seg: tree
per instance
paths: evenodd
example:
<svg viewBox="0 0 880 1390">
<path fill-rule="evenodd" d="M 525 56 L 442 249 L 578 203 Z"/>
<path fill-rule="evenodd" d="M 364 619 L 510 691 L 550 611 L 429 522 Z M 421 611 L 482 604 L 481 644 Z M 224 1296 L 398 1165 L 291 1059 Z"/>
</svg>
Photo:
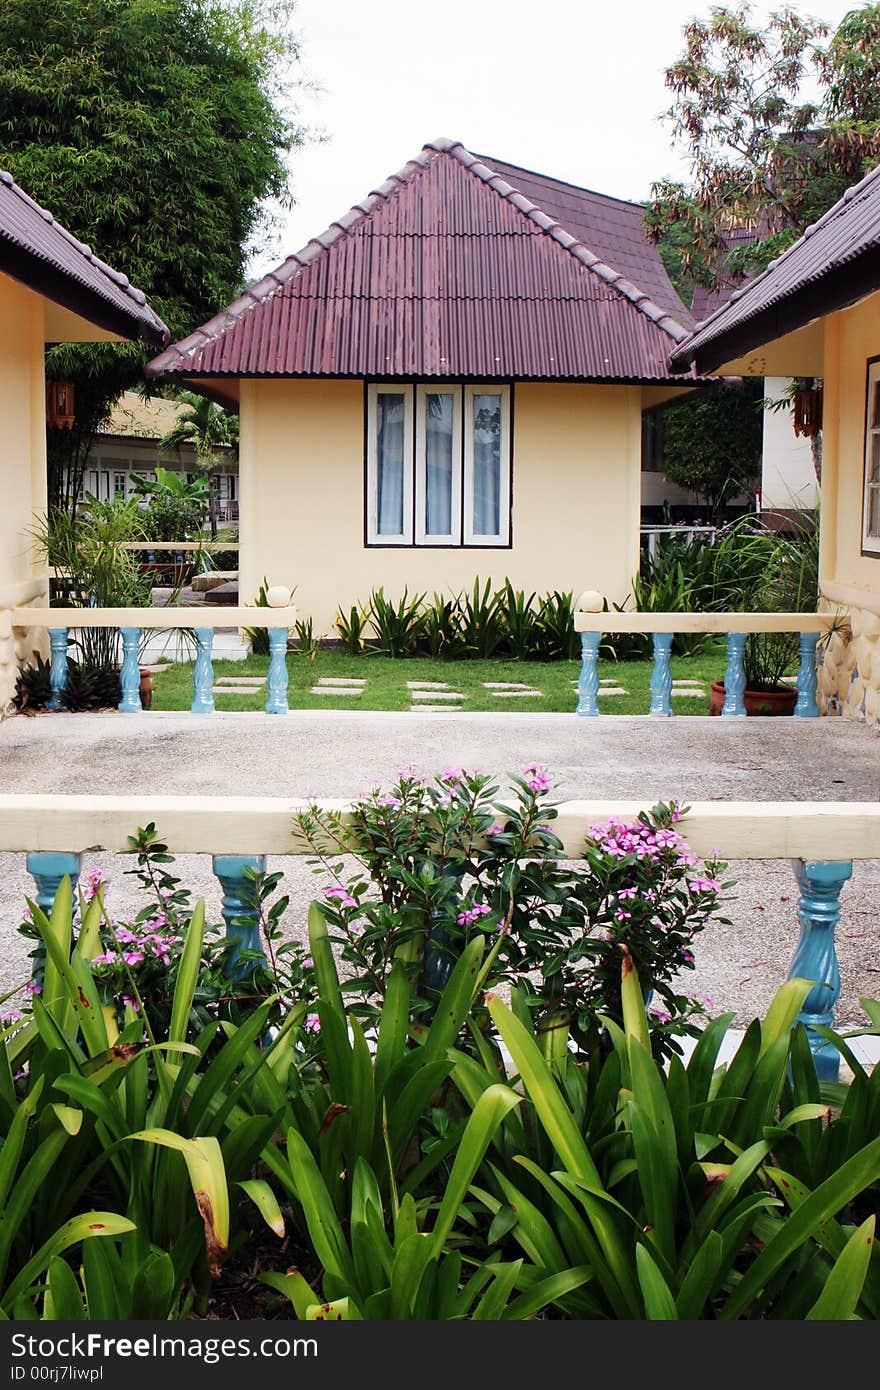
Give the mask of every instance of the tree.
<svg viewBox="0 0 880 1390">
<path fill-rule="evenodd" d="M 720 272 L 745 274 L 762 268 L 790 244 L 880 158 L 880 5 L 868 5 L 847 15 L 827 44 L 828 27 L 803 17 L 789 7 L 775 12 L 763 28 L 753 22 L 750 5 L 711 8 L 708 19 L 695 19 L 684 27 L 685 51 L 666 69 L 665 79 L 674 99 L 664 117 L 671 125 L 674 143 L 685 150 L 690 164 L 690 182 L 655 182 L 647 223 L 654 240 L 672 237 L 683 269 L 709 284 Z M 731 227 L 754 226 L 757 238 L 731 255 L 726 239 Z M 808 76 L 818 85 L 819 100 L 805 100 L 802 94 Z"/>
<path fill-rule="evenodd" d="M 762 385 L 760 381 L 745 381 L 738 387 L 722 385 L 683 399 L 667 407 L 664 414 L 663 471 L 668 481 L 694 492 L 705 502 L 710 523 L 717 523 L 726 504 L 735 496 L 753 491 L 760 471 L 763 429 L 762 410 Z"/>
<path fill-rule="evenodd" d="M 270 229 L 264 200 L 289 201 L 286 155 L 305 141 L 289 99 L 298 86 L 298 49 L 287 28 L 293 6 L 285 0 L 0 0 L 0 163 L 63 224 L 145 292 L 176 338 L 190 331 L 241 291 L 248 256 Z M 57 346 L 47 354 L 47 374 L 74 382 L 75 423 L 72 430 L 50 432 L 50 497 L 56 505 L 76 496 L 93 435 L 122 391 L 142 382 L 143 350 L 134 346 Z"/>
<path fill-rule="evenodd" d="M 223 456 L 237 458 L 238 438 L 238 418 L 205 397 L 185 391 L 180 393 L 179 400 L 185 408 L 180 412 L 176 423 L 160 442 L 163 450 L 180 452 L 185 445 L 193 446 L 198 467 L 204 471 L 208 484 L 208 507 L 212 540 L 217 538 L 216 496 L 213 485 L 212 473 Z"/>
</svg>

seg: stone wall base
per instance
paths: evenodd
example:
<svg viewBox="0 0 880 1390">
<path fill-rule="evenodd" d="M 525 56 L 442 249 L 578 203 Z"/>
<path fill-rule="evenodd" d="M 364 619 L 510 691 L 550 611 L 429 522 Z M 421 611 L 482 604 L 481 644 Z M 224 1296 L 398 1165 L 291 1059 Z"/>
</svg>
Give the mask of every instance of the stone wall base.
<svg viewBox="0 0 880 1390">
<path fill-rule="evenodd" d="M 850 611 L 851 634 L 833 632 L 827 643 L 819 642 L 818 701 L 820 713 L 856 720 L 872 726 L 880 726 L 880 615 L 853 607 Z"/>
</svg>

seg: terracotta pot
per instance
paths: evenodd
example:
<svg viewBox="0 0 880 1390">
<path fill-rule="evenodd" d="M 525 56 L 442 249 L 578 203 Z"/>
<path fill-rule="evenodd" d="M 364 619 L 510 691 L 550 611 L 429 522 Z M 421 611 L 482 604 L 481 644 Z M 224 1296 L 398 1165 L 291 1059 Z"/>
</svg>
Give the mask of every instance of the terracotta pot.
<svg viewBox="0 0 880 1390">
<path fill-rule="evenodd" d="M 797 691 L 792 687 L 782 686 L 771 690 L 761 691 L 747 689 L 743 695 L 747 716 L 792 716 L 797 699 Z M 711 687 L 709 715 L 721 715 L 725 699 L 725 686 L 723 681 L 713 681 Z"/>
<path fill-rule="evenodd" d="M 141 702 L 142 708 L 146 710 L 151 708 L 153 691 L 152 686 L 152 674 L 150 670 L 145 668 L 140 668 L 139 694 Z"/>
</svg>

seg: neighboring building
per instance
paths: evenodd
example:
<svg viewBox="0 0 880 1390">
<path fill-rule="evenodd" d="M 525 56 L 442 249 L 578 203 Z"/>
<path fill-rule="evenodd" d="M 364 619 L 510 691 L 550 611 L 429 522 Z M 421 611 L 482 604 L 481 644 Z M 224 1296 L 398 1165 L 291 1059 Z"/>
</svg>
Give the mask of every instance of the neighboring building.
<svg viewBox="0 0 880 1390">
<path fill-rule="evenodd" d="M 83 491 L 104 500 L 114 496 L 130 496 L 136 491 L 135 482 L 138 476 L 154 479 L 157 465 L 174 472 L 184 472 L 190 481 L 194 477 L 195 454 L 193 446 L 185 444 L 179 453 L 161 449 L 161 439 L 173 429 L 183 406 L 179 402 L 158 396 L 145 400 L 136 392 L 125 392 L 114 408 L 108 421 L 95 438 L 83 480 Z M 218 503 L 218 520 L 224 523 L 238 521 L 238 464 L 227 449 L 218 452 L 218 463 L 212 472 Z"/>
<path fill-rule="evenodd" d="M 642 226 L 643 209 L 437 140 L 329 228 L 188 338 L 164 351 L 148 368 L 149 376 L 204 389 L 240 407 L 241 598 L 248 602 L 262 581 L 297 585 L 297 605 L 321 634 L 331 631 L 335 614 L 383 585 L 387 593 L 463 589 L 478 575 L 532 590 L 601 588 L 612 602 L 626 600 L 639 557 L 642 411 L 696 385 L 691 375 L 670 373 L 668 355 L 687 335 L 689 318 Z"/>
<path fill-rule="evenodd" d="M 167 330 L 148 305 L 143 294 L 131 286 L 126 278 L 106 265 L 23 192 L 6 172 L 0 172 L 0 413 L 5 431 L 0 467 L 3 507 L 0 516 L 0 710 L 13 694 L 18 663 L 44 644 L 44 633 L 37 629 L 13 632 L 9 610 L 15 607 L 48 601 L 48 572 L 34 554 L 32 535 L 35 515 L 44 514 L 47 505 L 45 343 L 138 339 L 157 347 L 168 340 Z"/>
<path fill-rule="evenodd" d="M 764 413 L 762 460 L 759 494 L 760 509 L 782 515 L 796 510 L 816 508 L 818 501 L 818 488 L 810 441 L 807 437 L 794 434 L 792 407 L 775 410 L 767 409 Z M 696 285 L 691 300 L 691 317 L 697 329 L 724 306 L 742 286 L 742 280 L 726 273 L 722 264 L 716 283 L 712 286 Z M 741 227 L 732 229 L 724 239 L 727 250 L 732 251 L 751 244 L 770 228 Z M 764 379 L 764 395 L 767 400 L 774 401 L 785 397 L 791 378 L 772 376 Z"/>
<path fill-rule="evenodd" d="M 851 189 L 764 273 L 751 280 L 671 354 L 674 369 L 770 376 L 823 378 L 824 396 L 820 573 L 824 607 L 850 610 L 851 639 L 835 634 L 826 650 L 819 679 L 823 709 L 876 724 L 880 718 L 880 167 Z"/>
</svg>

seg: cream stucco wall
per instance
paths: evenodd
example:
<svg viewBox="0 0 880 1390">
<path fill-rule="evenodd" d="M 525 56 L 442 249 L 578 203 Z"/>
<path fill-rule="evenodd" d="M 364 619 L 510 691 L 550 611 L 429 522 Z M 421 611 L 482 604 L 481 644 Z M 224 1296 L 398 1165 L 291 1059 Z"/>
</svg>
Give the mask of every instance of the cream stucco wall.
<svg viewBox="0 0 880 1390">
<path fill-rule="evenodd" d="M 19 662 L 44 646 L 44 633 L 34 629 L 12 631 L 7 608 L 42 598 L 48 593 L 45 574 L 36 560 L 31 536 L 35 516 L 46 511 L 46 460 L 44 358 L 44 300 L 0 273 L 0 419 L 3 423 L 3 449 L 0 455 L 0 487 L 4 503 L 0 511 L 0 711 L 12 696 Z"/>
<path fill-rule="evenodd" d="M 510 549 L 367 548 L 364 543 L 364 386 L 360 381 L 242 381 L 241 385 L 240 502 L 240 596 L 250 603 L 264 575 L 271 583 L 296 585 L 295 601 L 302 616 L 311 616 L 316 635 L 332 634 L 336 610 L 366 599 L 381 584 L 389 598 L 424 590 L 459 591 L 479 577 L 500 582 L 506 577 L 527 590 L 598 588 L 619 603 L 628 596 L 639 556 L 641 388 L 561 384 L 516 384 L 513 407 L 513 543 Z"/>
</svg>

